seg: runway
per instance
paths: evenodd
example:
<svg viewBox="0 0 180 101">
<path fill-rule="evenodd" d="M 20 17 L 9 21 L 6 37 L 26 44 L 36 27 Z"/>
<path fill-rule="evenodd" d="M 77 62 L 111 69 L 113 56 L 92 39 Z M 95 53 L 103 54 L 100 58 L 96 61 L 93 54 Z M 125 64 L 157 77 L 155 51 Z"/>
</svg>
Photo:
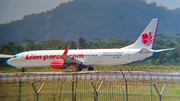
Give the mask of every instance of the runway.
<svg viewBox="0 0 180 101">
<path fill-rule="evenodd" d="M 81 72 L 35 72 L 17 73 L 1 73 L 0 76 L 0 81 L 6 82 L 17 81 L 21 80 L 24 81 L 42 80 L 46 80 L 50 81 L 55 80 L 71 80 L 75 77 L 76 77 L 80 80 L 116 80 L 124 80 L 125 78 L 128 80 L 150 80 L 167 81 L 180 81 L 180 73 L 168 73 L 152 72 L 134 71 L 129 71 L 131 72 L 125 71 L 107 71 L 103 72 L 95 71 L 88 72 L 90 71 L 84 72 L 85 71 Z M 124 76 L 122 74 L 123 72 Z"/>
</svg>

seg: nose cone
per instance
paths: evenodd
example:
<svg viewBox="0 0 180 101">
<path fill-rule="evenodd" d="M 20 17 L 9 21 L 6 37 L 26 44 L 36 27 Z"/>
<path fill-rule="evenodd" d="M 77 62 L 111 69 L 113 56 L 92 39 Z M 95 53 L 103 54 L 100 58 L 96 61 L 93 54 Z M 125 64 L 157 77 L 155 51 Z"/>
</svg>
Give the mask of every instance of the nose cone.
<svg viewBox="0 0 180 101">
<path fill-rule="evenodd" d="M 21 63 L 18 59 L 14 58 L 10 58 L 10 59 L 6 61 L 7 64 L 16 68 L 17 69 L 21 69 L 22 65 L 21 67 Z"/>
<path fill-rule="evenodd" d="M 16 65 L 15 59 L 11 58 L 6 61 L 7 64 L 15 67 L 15 63 Z"/>
</svg>

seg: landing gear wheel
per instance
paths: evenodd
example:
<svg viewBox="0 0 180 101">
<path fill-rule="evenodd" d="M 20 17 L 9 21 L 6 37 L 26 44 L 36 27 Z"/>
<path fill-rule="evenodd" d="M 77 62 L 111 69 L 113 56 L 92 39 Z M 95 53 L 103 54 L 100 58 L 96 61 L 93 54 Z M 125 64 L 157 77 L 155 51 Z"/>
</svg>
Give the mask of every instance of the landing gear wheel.
<svg viewBox="0 0 180 101">
<path fill-rule="evenodd" d="M 22 67 L 21 71 L 24 72 L 25 72 L 25 67 Z"/>
<path fill-rule="evenodd" d="M 82 71 L 82 67 L 78 66 L 76 69 L 76 71 Z"/>
<path fill-rule="evenodd" d="M 93 71 L 95 69 L 93 67 L 89 66 L 88 69 L 88 71 Z"/>
</svg>

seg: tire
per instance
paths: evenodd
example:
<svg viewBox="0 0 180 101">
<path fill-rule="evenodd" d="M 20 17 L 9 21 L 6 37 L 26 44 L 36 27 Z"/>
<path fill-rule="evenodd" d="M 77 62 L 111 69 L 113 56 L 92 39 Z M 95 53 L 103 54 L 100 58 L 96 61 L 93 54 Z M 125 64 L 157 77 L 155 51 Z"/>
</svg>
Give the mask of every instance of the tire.
<svg viewBox="0 0 180 101">
<path fill-rule="evenodd" d="M 76 68 L 76 71 L 82 71 L 82 68 L 80 66 Z"/>
<path fill-rule="evenodd" d="M 88 69 L 88 71 L 93 71 L 95 69 L 93 67 L 89 66 Z"/>
<path fill-rule="evenodd" d="M 22 67 L 22 70 L 20 71 L 25 72 L 25 67 Z"/>
</svg>

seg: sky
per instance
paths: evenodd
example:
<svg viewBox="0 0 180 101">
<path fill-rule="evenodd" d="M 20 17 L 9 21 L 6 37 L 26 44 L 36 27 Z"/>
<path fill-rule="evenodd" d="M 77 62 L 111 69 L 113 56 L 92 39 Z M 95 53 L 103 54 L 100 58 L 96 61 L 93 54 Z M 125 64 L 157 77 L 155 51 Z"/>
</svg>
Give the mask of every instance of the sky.
<svg viewBox="0 0 180 101">
<path fill-rule="evenodd" d="M 159 5 L 157 6 L 165 6 L 169 9 L 173 9 L 180 8 L 180 0 L 146 0 L 147 2 L 148 3 L 155 2 Z"/>
<path fill-rule="evenodd" d="M 51 10 L 51 9 L 56 7 L 57 6 L 61 3 L 69 0 L 0 0 L 0 24 L 5 23 L 11 22 L 13 20 L 22 19 L 24 15 L 27 15 L 33 13 L 39 13 L 47 10 Z"/>
<path fill-rule="evenodd" d="M 39 13 L 47 10 L 51 10 L 51 9 L 56 7 L 57 6 L 61 3 L 69 0 L 0 0 L 0 24 L 7 23 L 18 19 L 22 19 L 24 15 L 27 15 L 33 13 Z M 172 9 L 179 8 L 180 6 L 180 0 L 145 0 L 148 2 L 146 3 L 157 2 L 157 5 L 160 6 L 162 5 L 167 7 L 168 9 Z"/>
</svg>

